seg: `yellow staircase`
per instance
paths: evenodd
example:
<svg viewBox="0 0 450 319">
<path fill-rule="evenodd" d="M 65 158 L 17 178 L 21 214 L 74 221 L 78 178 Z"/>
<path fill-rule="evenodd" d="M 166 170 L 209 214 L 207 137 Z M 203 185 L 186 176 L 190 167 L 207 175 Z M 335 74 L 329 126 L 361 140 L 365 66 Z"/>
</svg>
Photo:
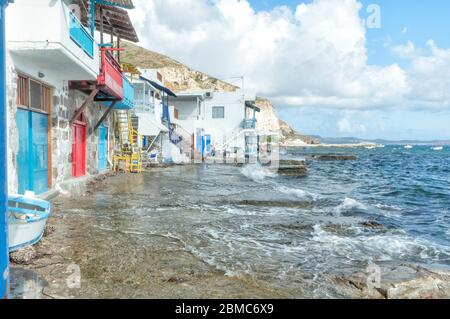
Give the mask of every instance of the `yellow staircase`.
<svg viewBox="0 0 450 319">
<path fill-rule="evenodd" d="M 136 129 L 133 127 L 131 117 L 130 111 L 119 110 L 114 112 L 114 118 L 118 140 L 118 147 L 115 152 L 113 159 L 114 168 L 113 169 L 116 173 L 120 168 L 123 162 L 123 171 L 133 173 L 142 173 L 142 167 L 141 151 L 140 143 L 141 137 Z"/>
</svg>

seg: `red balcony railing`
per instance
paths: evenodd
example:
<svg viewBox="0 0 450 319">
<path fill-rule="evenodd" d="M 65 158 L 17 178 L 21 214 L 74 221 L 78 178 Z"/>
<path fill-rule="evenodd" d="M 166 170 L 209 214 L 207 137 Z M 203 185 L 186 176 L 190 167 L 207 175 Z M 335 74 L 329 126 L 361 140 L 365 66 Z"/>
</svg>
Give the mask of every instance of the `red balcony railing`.
<svg viewBox="0 0 450 319">
<path fill-rule="evenodd" d="M 122 70 L 120 65 L 112 55 L 111 52 L 119 49 L 105 48 L 101 48 L 101 67 L 100 74 L 97 80 L 97 85 L 101 87 L 102 91 L 108 94 L 112 97 L 118 100 L 122 100 L 124 97 L 123 81 Z"/>
</svg>

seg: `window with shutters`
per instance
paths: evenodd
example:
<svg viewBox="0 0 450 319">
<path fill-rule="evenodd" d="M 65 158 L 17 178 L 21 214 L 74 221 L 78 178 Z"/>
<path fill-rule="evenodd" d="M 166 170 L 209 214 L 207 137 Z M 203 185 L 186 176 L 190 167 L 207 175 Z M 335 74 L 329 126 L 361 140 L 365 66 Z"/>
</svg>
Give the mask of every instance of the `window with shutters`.
<svg viewBox="0 0 450 319">
<path fill-rule="evenodd" d="M 20 75 L 18 76 L 17 91 L 17 104 L 18 106 L 29 107 L 29 79 L 25 77 Z"/>
<path fill-rule="evenodd" d="M 48 86 L 40 82 L 22 75 L 18 75 L 17 94 L 17 104 L 19 107 L 41 112 L 46 113 L 50 113 L 51 105 L 51 88 Z"/>
</svg>

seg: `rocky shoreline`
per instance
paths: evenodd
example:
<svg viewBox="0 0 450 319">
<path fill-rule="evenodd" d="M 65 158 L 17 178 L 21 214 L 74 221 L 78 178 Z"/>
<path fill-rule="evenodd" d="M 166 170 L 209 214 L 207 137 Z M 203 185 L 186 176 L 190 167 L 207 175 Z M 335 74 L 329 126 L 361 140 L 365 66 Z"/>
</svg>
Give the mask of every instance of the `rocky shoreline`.
<svg viewBox="0 0 450 319">
<path fill-rule="evenodd" d="M 131 251 L 127 248 L 130 239 L 118 224 L 117 229 L 113 230 L 94 227 L 92 222 L 97 218 L 94 205 L 108 205 L 108 202 L 99 202 L 97 197 L 98 190 L 110 189 L 114 192 L 121 192 L 121 186 L 133 184 L 141 175 L 117 175 L 106 179 L 102 177 L 91 183 L 86 194 L 78 198 L 58 197 L 54 203 L 54 212 L 49 221 L 43 240 L 37 245 L 11 254 L 13 292 L 17 298 L 44 298 L 48 299 L 71 298 L 260 298 L 306 298 L 301 291 L 294 292 L 272 287 L 252 276 L 238 275 L 231 276 L 206 263 L 185 249 L 184 244 L 174 237 L 166 237 L 155 234 L 146 237 L 146 248 L 140 248 L 139 243 L 130 243 L 135 248 Z M 380 267 L 380 285 L 375 287 L 367 282 L 370 273 L 360 272 L 351 274 L 329 275 L 323 279 L 330 283 L 342 298 L 394 299 L 415 298 L 450 298 L 450 272 L 444 270 L 410 264 L 400 264 Z M 308 208 L 308 202 L 291 202 L 292 208 Z M 262 201 L 249 201 L 240 204 L 270 207 Z M 163 171 L 168 168 L 153 168 L 143 174 Z M 73 276 L 78 270 L 81 275 L 79 286 Z M 375 223 L 365 222 L 364 227 L 381 227 Z M 284 161 L 281 165 L 298 165 L 298 162 Z"/>
</svg>

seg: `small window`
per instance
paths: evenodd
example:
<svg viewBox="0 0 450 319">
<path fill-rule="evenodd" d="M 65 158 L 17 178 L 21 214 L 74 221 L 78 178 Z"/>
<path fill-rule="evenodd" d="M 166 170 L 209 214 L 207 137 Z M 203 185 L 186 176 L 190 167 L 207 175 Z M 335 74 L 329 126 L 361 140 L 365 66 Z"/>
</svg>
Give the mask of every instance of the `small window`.
<svg viewBox="0 0 450 319">
<path fill-rule="evenodd" d="M 49 113 L 51 109 L 51 88 L 37 81 L 31 79 L 25 76 L 20 75 L 18 76 L 17 95 L 17 104 L 19 107 L 28 108 L 38 111 Z"/>
<path fill-rule="evenodd" d="M 47 86 L 43 85 L 42 86 L 42 110 L 45 112 L 50 113 L 51 105 L 51 88 Z"/>
<path fill-rule="evenodd" d="M 30 80 L 30 107 L 34 109 L 41 110 L 42 110 L 42 101 L 41 88 L 41 84 L 32 80 Z"/>
<path fill-rule="evenodd" d="M 17 104 L 21 106 L 28 107 L 29 105 L 29 83 L 28 78 L 19 75 L 18 77 L 17 96 Z"/>
<path fill-rule="evenodd" d="M 225 118 L 225 116 L 224 107 L 222 106 L 220 107 L 212 107 L 212 118 L 215 119 L 221 119 Z"/>
</svg>

